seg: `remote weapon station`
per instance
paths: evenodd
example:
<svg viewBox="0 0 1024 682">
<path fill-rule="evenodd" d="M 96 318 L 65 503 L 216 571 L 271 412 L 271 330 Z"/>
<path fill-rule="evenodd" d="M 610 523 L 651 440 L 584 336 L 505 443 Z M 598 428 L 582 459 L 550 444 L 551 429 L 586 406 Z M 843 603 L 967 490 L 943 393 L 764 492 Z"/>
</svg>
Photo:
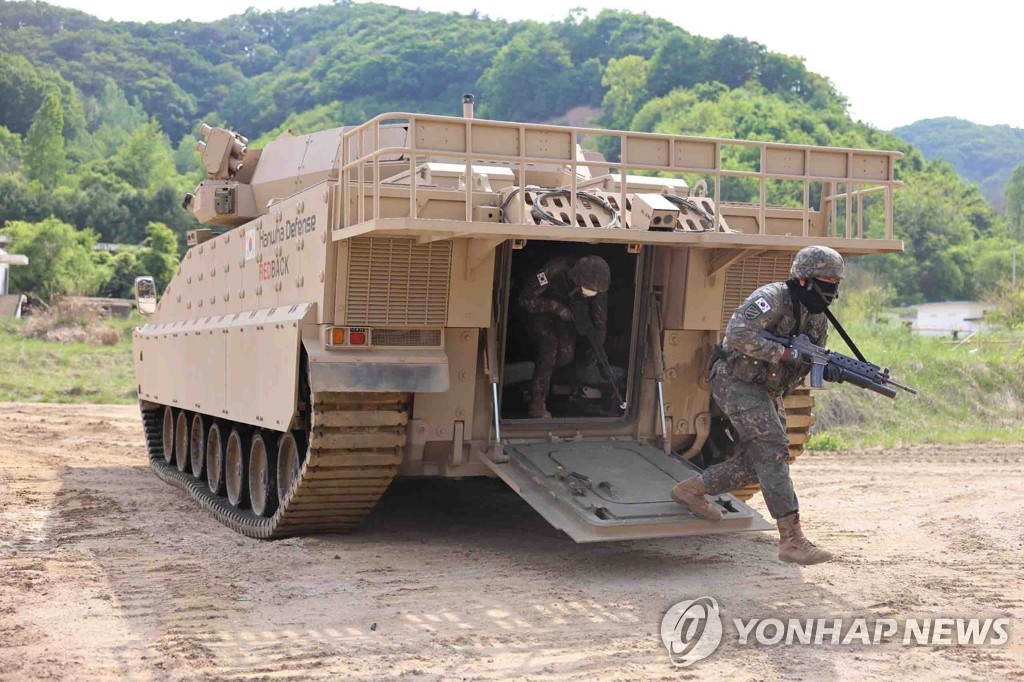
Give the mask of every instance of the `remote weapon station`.
<svg viewBox="0 0 1024 682">
<path fill-rule="evenodd" d="M 137 282 L 140 310 L 152 314 L 132 339 L 139 394 L 152 467 L 160 478 L 184 490 L 217 519 L 249 537 L 268 538 L 356 529 L 396 476 L 500 477 L 552 524 L 580 542 L 768 529 L 769 525 L 744 502 L 757 487 L 717 497 L 725 518 L 716 524 L 692 516 L 669 496 L 674 484 L 731 454 L 727 422 L 715 411 L 706 376 L 707 359 L 735 308 L 759 285 L 787 278 L 793 254 L 805 245 L 824 244 L 847 256 L 902 250 L 892 226 L 894 166 L 901 153 L 502 122 L 474 118 L 472 97 L 466 96 L 462 118 L 390 112 L 358 126 L 278 139 L 256 150 L 237 132 L 202 125 L 201 160 L 209 176 L 184 203 L 205 227 L 189 233 L 187 253 L 159 300 L 150 277 Z M 536 354 L 519 296 L 554 257 L 573 261 L 598 255 L 610 269 L 605 339 L 589 323 L 577 327 L 575 361 L 554 371 L 542 419 L 529 409 Z M 800 455 L 812 424 L 813 396 L 805 388 L 786 399 L 792 457 Z M 583 147 L 613 150 L 607 158 Z"/>
</svg>

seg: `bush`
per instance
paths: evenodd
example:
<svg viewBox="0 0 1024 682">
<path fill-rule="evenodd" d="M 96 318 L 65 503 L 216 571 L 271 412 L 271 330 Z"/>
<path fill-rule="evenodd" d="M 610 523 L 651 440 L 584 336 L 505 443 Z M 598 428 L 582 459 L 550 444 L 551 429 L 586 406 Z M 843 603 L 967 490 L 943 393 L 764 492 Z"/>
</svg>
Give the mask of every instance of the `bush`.
<svg viewBox="0 0 1024 682">
<path fill-rule="evenodd" d="M 838 451 L 846 448 L 847 446 L 841 437 L 836 433 L 824 432 L 826 433 L 815 434 L 811 436 L 806 446 L 806 450 L 827 451 Z"/>
<path fill-rule="evenodd" d="M 12 289 L 30 293 L 43 300 L 50 300 L 57 296 L 93 294 L 101 284 L 110 278 L 110 269 L 99 262 L 93 248 L 97 240 L 97 234 L 91 230 L 77 230 L 72 226 L 51 217 L 37 223 L 14 221 L 8 224 L 4 231 L 11 237 L 11 252 L 27 255 L 30 263 L 26 266 L 12 269 L 10 273 Z"/>
<path fill-rule="evenodd" d="M 48 341 L 63 343 L 87 343 L 91 345 L 116 345 L 120 340 L 120 331 L 103 323 L 103 312 L 97 305 L 78 299 L 62 299 L 55 302 L 44 312 L 36 314 L 29 318 L 19 332 L 23 335 Z"/>
</svg>

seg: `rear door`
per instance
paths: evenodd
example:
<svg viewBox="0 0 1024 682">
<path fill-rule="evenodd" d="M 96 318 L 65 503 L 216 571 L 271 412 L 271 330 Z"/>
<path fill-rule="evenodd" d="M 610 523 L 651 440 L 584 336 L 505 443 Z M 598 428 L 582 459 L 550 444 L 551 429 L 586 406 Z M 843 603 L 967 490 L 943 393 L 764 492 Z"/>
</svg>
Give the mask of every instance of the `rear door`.
<svg viewBox="0 0 1024 682">
<path fill-rule="evenodd" d="M 676 483 L 699 474 L 700 470 L 685 460 L 669 456 L 653 446 L 634 440 L 609 440 L 604 439 L 505 444 L 505 457 L 483 457 L 486 464 L 555 527 L 564 531 L 577 542 L 583 542 L 701 535 L 773 529 L 758 513 L 728 493 L 712 497 L 724 513 L 721 522 L 711 522 L 694 516 L 671 499 L 670 491 Z"/>
</svg>

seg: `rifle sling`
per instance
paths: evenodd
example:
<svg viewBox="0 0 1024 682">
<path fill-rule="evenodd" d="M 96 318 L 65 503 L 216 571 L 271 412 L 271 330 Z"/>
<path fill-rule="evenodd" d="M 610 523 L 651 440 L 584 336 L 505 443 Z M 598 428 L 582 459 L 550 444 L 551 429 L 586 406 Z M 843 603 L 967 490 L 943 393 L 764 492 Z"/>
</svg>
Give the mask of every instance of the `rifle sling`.
<svg viewBox="0 0 1024 682">
<path fill-rule="evenodd" d="M 824 313 L 828 319 L 858 359 L 862 362 L 868 363 L 867 361 L 851 338 L 831 311 L 827 307 L 824 312 Z"/>
<path fill-rule="evenodd" d="M 868 362 L 851 338 L 831 311 L 826 306 L 824 313 L 830 322 L 857 358 L 862 362 Z M 798 298 L 797 289 L 798 284 L 793 280 L 788 280 L 786 283 L 789 290 L 790 297 L 793 308 L 793 314 L 795 322 L 792 330 L 790 336 L 795 336 L 799 333 L 801 322 L 801 305 Z"/>
</svg>

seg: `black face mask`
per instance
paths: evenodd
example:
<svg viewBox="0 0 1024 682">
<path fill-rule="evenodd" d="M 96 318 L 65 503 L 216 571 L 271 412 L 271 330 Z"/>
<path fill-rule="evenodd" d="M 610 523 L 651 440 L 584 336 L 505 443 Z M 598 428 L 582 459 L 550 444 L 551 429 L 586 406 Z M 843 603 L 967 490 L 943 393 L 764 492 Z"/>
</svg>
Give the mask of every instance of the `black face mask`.
<svg viewBox="0 0 1024 682">
<path fill-rule="evenodd" d="M 831 283 L 816 279 L 808 279 L 803 286 L 797 289 L 799 299 L 803 306 L 812 314 L 821 314 L 838 298 L 839 283 Z"/>
</svg>

